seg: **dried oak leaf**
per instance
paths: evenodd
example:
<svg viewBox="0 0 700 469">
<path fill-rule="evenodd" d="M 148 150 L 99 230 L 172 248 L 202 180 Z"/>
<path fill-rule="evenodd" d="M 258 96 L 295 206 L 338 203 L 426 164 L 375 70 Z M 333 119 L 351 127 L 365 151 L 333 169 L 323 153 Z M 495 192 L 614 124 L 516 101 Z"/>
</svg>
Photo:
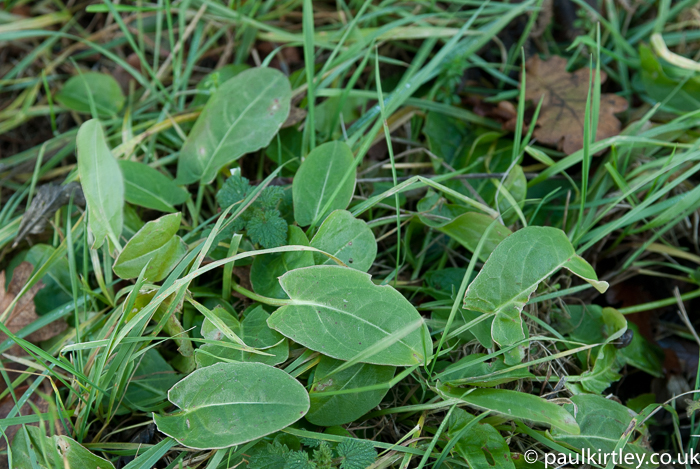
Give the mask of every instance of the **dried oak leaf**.
<svg viewBox="0 0 700 469">
<path fill-rule="evenodd" d="M 582 68 L 572 73 L 566 72 L 566 61 L 563 57 L 554 56 L 543 62 L 538 56 L 534 56 L 526 62 L 526 90 L 525 97 L 536 104 L 545 95 L 534 135 L 539 142 L 556 146 L 567 154 L 571 154 L 583 147 L 583 134 L 585 110 L 589 84 L 589 68 Z M 626 110 L 628 106 L 627 100 L 614 94 L 601 94 L 597 136 L 598 140 L 618 135 L 621 128 L 621 123 L 614 114 Z M 601 71 L 601 84 L 607 79 L 607 75 Z"/>
<path fill-rule="evenodd" d="M 20 297 L 5 323 L 5 325 L 12 333 L 16 333 L 23 328 L 31 324 L 40 317 L 36 314 L 33 298 L 44 285 L 39 281 L 29 289 L 25 294 Z M 4 271 L 0 273 L 0 313 L 4 312 L 11 304 L 27 282 L 33 272 L 33 265 L 27 262 L 22 262 L 14 269 L 12 279 L 5 290 L 6 275 Z M 55 321 L 28 335 L 25 339 L 34 343 L 47 340 L 64 331 L 68 327 L 64 320 Z M 8 352 L 12 355 L 24 354 L 22 348 L 15 344 Z M 5 333 L 0 332 L 0 343 L 9 338 Z"/>
</svg>

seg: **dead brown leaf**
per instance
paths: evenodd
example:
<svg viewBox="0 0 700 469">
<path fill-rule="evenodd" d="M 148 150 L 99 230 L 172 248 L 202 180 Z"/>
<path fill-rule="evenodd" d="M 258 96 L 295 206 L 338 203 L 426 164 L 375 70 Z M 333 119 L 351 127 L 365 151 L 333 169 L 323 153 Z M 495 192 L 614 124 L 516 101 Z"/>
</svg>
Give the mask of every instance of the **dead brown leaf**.
<svg viewBox="0 0 700 469">
<path fill-rule="evenodd" d="M 526 98 L 537 104 L 543 95 L 544 99 L 534 134 L 539 142 L 556 146 L 569 155 L 583 147 L 583 133 L 585 110 L 589 81 L 589 68 L 582 68 L 572 73 L 566 72 L 566 61 L 563 57 L 554 56 L 544 62 L 535 55 L 526 62 Z M 618 135 L 621 128 L 621 123 L 614 114 L 627 110 L 628 105 L 627 100 L 614 94 L 601 94 L 597 136 L 598 140 Z M 607 75 L 601 71 L 601 83 L 605 82 Z"/>
<path fill-rule="evenodd" d="M 5 326 L 14 334 L 35 321 L 40 317 L 36 314 L 33 298 L 44 285 L 40 281 L 20 297 L 14 308 L 5 322 Z M 12 279 L 5 290 L 6 275 L 4 271 L 0 273 L 0 313 L 4 312 L 14 300 L 25 285 L 32 274 L 33 266 L 27 262 L 22 262 L 14 269 Z M 25 339 L 34 343 L 47 340 L 65 330 L 68 324 L 61 320 L 52 323 L 28 335 Z M 18 345 L 14 345 L 8 352 L 12 355 L 24 355 L 23 350 Z M 0 343 L 8 338 L 6 334 L 0 332 Z"/>
</svg>

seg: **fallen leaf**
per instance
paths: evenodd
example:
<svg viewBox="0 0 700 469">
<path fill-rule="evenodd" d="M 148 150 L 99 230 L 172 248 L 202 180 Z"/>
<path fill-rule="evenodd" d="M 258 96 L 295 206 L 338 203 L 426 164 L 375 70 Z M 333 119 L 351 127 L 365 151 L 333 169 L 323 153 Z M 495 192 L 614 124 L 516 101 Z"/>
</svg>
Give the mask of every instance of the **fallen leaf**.
<svg viewBox="0 0 700 469">
<path fill-rule="evenodd" d="M 72 193 L 74 204 L 82 206 L 86 204 L 80 184 L 75 181 L 64 186 L 52 184 L 47 184 L 39 187 L 36 194 L 27 210 L 23 216 L 20 225 L 17 235 L 13 244 L 13 248 L 17 246 L 21 240 L 29 234 L 38 234 L 43 232 L 49 219 L 55 214 L 57 210 L 68 203 Z"/>
<path fill-rule="evenodd" d="M 299 108 L 295 106 L 290 107 L 290 112 L 285 122 L 283 123 L 281 128 L 285 128 L 294 126 L 303 120 L 307 116 L 307 111 Z"/>
<path fill-rule="evenodd" d="M 543 62 L 536 54 L 526 62 L 526 98 L 536 104 L 544 95 L 544 99 L 534 135 L 539 142 L 556 146 L 567 154 L 571 154 L 583 147 L 583 134 L 585 110 L 589 84 L 589 68 L 583 68 L 571 73 L 566 71 L 566 58 L 554 56 Z M 600 103 L 600 112 L 598 120 L 597 140 L 619 135 L 621 123 L 614 115 L 628 108 L 627 100 L 614 94 L 601 94 Z M 601 71 L 601 83 L 605 82 L 607 75 Z"/>
<path fill-rule="evenodd" d="M 44 285 L 38 282 L 20 297 L 5 323 L 5 325 L 12 333 L 16 333 L 23 328 L 31 324 L 40 317 L 36 314 L 33 298 Z M 5 271 L 0 272 L 0 313 L 4 312 L 14 300 L 27 282 L 33 272 L 33 265 L 27 262 L 22 262 L 14 269 L 12 279 L 5 290 L 6 277 Z M 30 342 L 35 343 L 50 339 L 68 328 L 64 320 L 54 321 L 24 338 Z M 15 344 L 8 352 L 12 355 L 24 355 L 23 350 L 19 345 Z M 0 332 L 0 343 L 9 338 L 5 333 Z"/>
</svg>

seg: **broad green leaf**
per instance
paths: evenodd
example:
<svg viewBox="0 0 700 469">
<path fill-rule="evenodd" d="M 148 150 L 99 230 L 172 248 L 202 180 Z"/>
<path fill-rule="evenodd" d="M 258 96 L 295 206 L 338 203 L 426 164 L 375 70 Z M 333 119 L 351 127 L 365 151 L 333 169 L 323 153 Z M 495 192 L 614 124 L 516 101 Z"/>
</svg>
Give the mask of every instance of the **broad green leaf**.
<svg viewBox="0 0 700 469">
<path fill-rule="evenodd" d="M 661 64 L 650 47 L 640 44 L 639 51 L 641 70 L 639 75 L 646 91 L 650 97 L 659 102 L 663 102 L 671 95 L 668 105 L 682 111 L 695 111 L 700 105 L 700 78 L 692 72 L 668 65 L 666 69 L 677 73 L 675 77 L 670 75 Z M 680 89 L 675 89 L 680 85 Z"/>
<path fill-rule="evenodd" d="M 353 154 L 349 147 L 344 142 L 334 141 L 323 144 L 317 147 L 307 156 L 294 177 L 292 187 L 295 219 L 300 226 L 308 226 L 315 220 L 322 220 L 333 210 L 346 208 L 350 202 L 355 188 L 355 178 L 354 174 L 342 185 L 336 198 L 332 201 L 328 212 L 320 213 L 338 188 L 346 172 L 354 168 Z"/>
<path fill-rule="evenodd" d="M 222 167 L 233 162 L 245 154 L 255 151 L 268 145 L 286 119 L 290 109 L 291 91 L 289 81 L 280 71 L 270 68 L 254 68 L 240 73 L 224 83 L 209 100 L 185 142 L 178 161 L 177 182 L 181 184 L 189 184 L 200 180 L 204 183 L 211 182 Z"/>
<path fill-rule="evenodd" d="M 361 417 L 379 404 L 388 391 L 388 388 L 361 392 L 324 396 L 324 393 L 335 391 L 356 389 L 388 382 L 394 377 L 395 367 L 358 363 L 330 376 L 325 376 L 344 363 L 340 361 L 324 356 L 315 369 L 313 385 L 309 393 L 310 397 L 310 409 L 305 419 L 314 424 L 325 427 L 350 423 Z"/>
<path fill-rule="evenodd" d="M 455 204 L 450 204 L 442 197 L 437 193 L 429 190 L 426 196 L 418 202 L 417 207 L 419 219 L 427 226 L 434 228 L 440 228 L 454 221 L 454 219 L 467 212 L 467 208 L 463 206 Z"/>
<path fill-rule="evenodd" d="M 482 389 L 472 389 L 453 387 L 447 384 L 439 384 L 437 390 L 445 398 L 453 398 L 461 400 L 471 407 L 482 410 L 489 410 L 513 420 L 527 421 L 545 425 L 562 430 L 571 434 L 579 434 L 579 428 L 573 416 L 561 407 L 536 395 L 511 390 L 486 388 Z"/>
<path fill-rule="evenodd" d="M 337 266 L 314 266 L 291 271 L 280 277 L 280 283 L 292 301 L 274 312 L 268 321 L 270 327 L 308 348 L 341 360 L 350 360 L 369 347 L 377 345 L 381 341 L 389 341 L 390 345 L 360 361 L 380 365 L 409 366 L 424 362 L 432 347 L 429 332 L 420 315 L 405 297 L 388 285 L 378 286 L 373 283 L 370 275 L 353 269 Z M 407 328 L 410 332 L 401 337 Z"/>
<path fill-rule="evenodd" d="M 179 228 L 182 214 L 180 212 L 162 216 L 156 220 L 151 221 L 145 224 L 126 245 L 116 260 L 113 270 L 120 278 L 127 279 L 138 277 L 144 266 L 148 265 L 145 276 L 149 281 L 156 282 L 164 279 L 187 252 L 187 246 L 180 237 L 175 235 Z"/>
<path fill-rule="evenodd" d="M 581 431 L 571 434 L 564 429 L 552 429 L 552 435 L 556 441 L 565 443 L 580 449 L 589 449 L 593 452 L 612 453 L 628 428 L 633 418 L 637 417 L 636 413 L 615 401 L 598 395 L 587 394 L 575 395 L 570 398 L 573 404 L 566 406 L 576 413 L 576 421 Z M 651 451 L 648 446 L 648 435 L 643 434 L 639 435 L 633 435 L 632 439 L 623 449 L 623 455 L 628 453 L 645 458 L 647 465 L 637 466 L 637 462 L 630 466 L 623 465 L 620 467 L 638 467 L 646 468 L 655 467 L 648 464 Z"/>
<path fill-rule="evenodd" d="M 288 340 L 280 334 L 270 329 L 266 322 L 270 315 L 261 306 L 257 306 L 247 313 L 241 322 L 220 308 L 215 308 L 212 312 L 219 311 L 221 318 L 232 331 L 249 346 L 259 349 L 274 356 L 261 355 L 214 344 L 204 344 L 195 351 L 195 358 L 199 369 L 216 363 L 228 360 L 243 362 L 257 362 L 271 365 L 275 365 L 283 362 L 288 358 L 289 352 Z M 202 326 L 202 334 L 206 339 L 228 341 L 224 334 L 220 331 L 207 319 Z"/>
<path fill-rule="evenodd" d="M 564 232 L 550 227 L 536 227 L 531 226 L 522 229 L 509 236 L 497 246 L 475 279 L 469 286 L 465 295 L 464 308 L 495 315 L 492 327 L 492 339 L 502 347 L 514 344 L 526 338 L 520 313 L 537 286 L 558 270 L 563 267 L 590 283 L 601 293 L 607 289 L 608 283 L 598 280 L 594 270 L 582 257 L 578 256 Z"/>
<path fill-rule="evenodd" d="M 111 246 L 119 245 L 118 240 L 123 228 L 124 184 L 121 171 L 117 162 L 110 151 L 100 122 L 95 118 L 82 124 L 77 134 L 77 149 L 78 171 L 88 210 L 88 225 L 92 237 L 91 248 L 96 249 L 101 247 L 107 237 Z"/>
<path fill-rule="evenodd" d="M 87 72 L 71 77 L 55 96 L 57 102 L 68 109 L 82 113 L 91 113 L 90 98 L 91 96 L 99 117 L 111 117 L 117 114 L 124 106 L 125 98 L 119 84 L 111 75 L 95 72 Z"/>
<path fill-rule="evenodd" d="M 450 365 L 442 372 L 437 376 L 440 381 L 452 384 L 468 384 L 472 386 L 485 387 L 491 387 L 520 379 L 535 378 L 526 368 L 522 368 L 502 373 L 509 368 L 504 362 L 503 357 L 498 357 L 490 362 L 481 361 L 483 362 L 473 363 L 477 360 L 487 355 L 478 353 L 469 355 Z M 497 375 L 490 377 L 488 375 L 497 372 L 502 372 Z"/>
<path fill-rule="evenodd" d="M 144 207 L 165 212 L 175 212 L 175 205 L 179 205 L 185 202 L 189 196 L 188 192 L 177 186 L 174 182 L 158 171 L 143 163 L 132 161 L 120 160 L 119 165 L 124 178 L 125 198 L 127 202 Z"/>
<path fill-rule="evenodd" d="M 468 212 L 459 216 L 449 223 L 437 229 L 452 238 L 473 253 L 481 238 L 494 219 L 487 215 L 474 212 Z M 497 222 L 489 233 L 488 237 L 484 242 L 479 258 L 484 262 L 486 261 L 497 246 L 512 233 L 507 227 Z"/>
<path fill-rule="evenodd" d="M 463 158 L 469 150 L 473 141 L 468 137 L 469 131 L 465 122 L 453 117 L 437 112 L 431 112 L 427 115 L 423 129 L 429 148 L 439 159 L 431 159 L 435 171 L 442 170 L 441 161 L 456 168 L 455 161 Z"/>
<path fill-rule="evenodd" d="M 499 432 L 489 424 L 481 423 L 472 423 L 475 417 L 461 409 L 455 408 L 450 416 L 447 434 L 450 439 L 460 437 L 454 446 L 454 451 L 465 459 L 471 468 L 485 468 L 510 469 L 515 467 L 507 444 Z M 470 424 L 469 428 L 464 430 Z"/>
<path fill-rule="evenodd" d="M 293 251 L 289 252 L 268 254 L 256 256 L 252 264 L 250 272 L 250 280 L 255 292 L 261 295 L 274 298 L 284 299 L 289 298 L 279 283 L 279 277 L 289 271 L 303 267 L 308 267 L 314 265 L 313 253 L 309 251 Z M 297 226 L 291 224 L 288 228 L 288 245 L 299 245 L 308 246 L 309 242 L 304 232 Z"/>
<path fill-rule="evenodd" d="M 334 256 L 342 261 L 350 267 L 365 272 L 373 265 L 377 252 L 377 243 L 372 231 L 363 220 L 356 219 L 351 213 L 345 210 L 336 210 L 327 217 L 310 243 L 311 246 Z M 315 264 L 323 264 L 336 265 L 334 260 L 320 253 L 313 253 Z"/>
<path fill-rule="evenodd" d="M 220 86 L 235 76 L 251 67 L 246 64 L 229 64 L 219 68 L 208 74 L 197 84 L 196 89 L 198 93 L 193 99 L 191 105 L 192 107 L 199 106 L 206 104 L 212 95 L 216 93 Z"/>
<path fill-rule="evenodd" d="M 182 410 L 173 414 L 164 416 L 154 414 L 154 419 L 159 431 L 175 439 L 184 446 L 197 449 L 219 449 L 248 442 L 285 428 L 303 417 L 309 409 L 309 398 L 307 392 L 299 382 L 283 371 L 260 363 L 221 363 L 198 369 L 175 385 L 169 392 L 169 400 Z"/>
<path fill-rule="evenodd" d="M 167 391 L 176 383 L 181 379 L 181 375 L 175 372 L 171 365 L 162 357 L 158 351 L 154 349 L 150 349 L 141 357 L 136 360 L 140 361 L 132 379 L 130 381 L 128 387 L 124 396 L 124 400 L 129 406 L 142 412 L 153 410 L 153 408 L 167 400 Z"/>
<path fill-rule="evenodd" d="M 76 441 L 66 436 L 59 436 L 47 437 L 44 430 L 38 427 L 26 425 L 19 429 L 12 442 L 11 447 L 13 459 L 13 468 L 18 469 L 53 469 L 57 467 L 88 469 L 114 469 L 113 465 L 108 461 L 95 455 Z M 36 466 L 31 461 L 35 458 Z"/>
</svg>

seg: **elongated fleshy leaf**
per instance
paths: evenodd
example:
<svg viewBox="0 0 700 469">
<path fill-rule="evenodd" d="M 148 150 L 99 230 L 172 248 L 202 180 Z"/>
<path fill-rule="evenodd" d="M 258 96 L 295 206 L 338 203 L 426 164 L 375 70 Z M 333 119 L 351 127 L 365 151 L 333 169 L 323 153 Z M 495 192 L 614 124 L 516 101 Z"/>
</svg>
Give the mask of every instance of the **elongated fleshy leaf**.
<svg viewBox="0 0 700 469">
<path fill-rule="evenodd" d="M 305 415 L 309 408 L 309 397 L 304 387 L 290 375 L 279 369 L 259 363 L 220 363 L 197 370 L 176 384 L 168 393 L 168 399 L 182 410 L 176 413 L 164 416 L 154 414 L 154 420 L 159 430 L 187 447 L 199 449 L 211 449 L 224 448 L 254 440 L 287 427 Z"/>
<path fill-rule="evenodd" d="M 154 168 L 140 162 L 120 160 L 119 165 L 123 175 L 125 184 L 125 198 L 127 202 L 144 207 L 165 212 L 175 212 L 174 206 L 184 203 L 189 196 L 187 192 Z"/>
<path fill-rule="evenodd" d="M 205 183 L 210 182 L 224 165 L 231 163 L 247 153 L 255 151 L 268 145 L 286 119 L 290 109 L 291 91 L 289 81 L 280 71 L 270 68 L 253 68 L 240 73 L 227 81 L 211 96 L 184 144 L 178 161 L 177 182 L 183 184 L 192 183 L 201 180 Z"/>
<path fill-rule="evenodd" d="M 389 285 L 379 286 L 372 283 L 370 275 L 353 269 L 337 266 L 314 266 L 291 271 L 280 277 L 280 283 L 291 299 L 290 303 L 276 310 L 268 321 L 269 326 L 306 347 L 337 359 L 350 360 L 372 346 L 387 345 L 360 361 L 382 365 L 407 366 L 422 363 L 432 346 L 428 330 L 419 314 L 406 298 Z"/>
<path fill-rule="evenodd" d="M 489 410 L 515 420 L 521 420 L 533 422 L 557 428 L 571 434 L 579 434 L 579 428 L 575 418 L 563 408 L 538 396 L 522 392 L 500 389 L 476 389 L 472 390 L 463 388 L 452 387 L 446 384 L 442 384 L 438 386 L 439 393 L 446 398 L 455 398 L 463 401 L 471 407 L 483 410 Z"/>
<path fill-rule="evenodd" d="M 102 246 L 105 238 L 109 238 L 110 243 L 117 243 L 123 227 L 124 185 L 121 171 L 107 144 L 101 124 L 98 120 L 92 119 L 82 124 L 77 134 L 77 148 L 78 170 L 88 209 L 88 224 L 92 237 L 92 248 L 96 249 Z"/>
<path fill-rule="evenodd" d="M 602 293 L 607 289 L 607 282 L 599 281 L 592 267 L 582 258 L 576 254 L 574 249 L 564 232 L 558 229 L 547 227 L 526 227 L 509 236 L 498 245 L 466 292 L 464 302 L 464 308 L 488 314 L 495 314 L 492 330 L 493 340 L 501 346 L 512 345 L 526 337 L 520 313 L 530 296 L 541 282 L 563 267 L 590 283 Z"/>
<path fill-rule="evenodd" d="M 52 469 L 56 467 L 61 467 L 87 469 L 114 469 L 113 465 L 108 461 L 95 455 L 76 441 L 66 436 L 59 436 L 47 437 L 43 428 L 27 425 L 20 428 L 12 442 L 11 447 L 13 458 L 13 468 L 18 469 Z"/>
<path fill-rule="evenodd" d="M 395 367 L 359 363 L 326 377 L 344 362 L 323 356 L 315 369 L 314 382 L 310 392 L 311 407 L 305 419 L 316 425 L 325 426 L 343 425 L 354 421 L 378 405 L 386 394 L 389 388 L 343 394 L 327 395 L 329 392 L 356 389 L 388 382 L 394 377 Z"/>
<path fill-rule="evenodd" d="M 138 276 L 145 265 L 149 264 L 144 277 L 151 281 L 159 281 L 165 278 L 169 273 L 182 258 L 187 251 L 187 246 L 180 237 L 175 235 L 179 227 L 182 214 L 177 212 L 146 223 L 127 244 L 116 260 L 113 270 L 120 277 L 126 279 L 139 277 Z"/>
<path fill-rule="evenodd" d="M 377 243 L 372 231 L 363 220 L 358 220 L 349 212 L 345 210 L 338 210 L 331 213 L 322 224 L 311 242 L 311 246 L 328 253 L 341 260 L 350 267 L 364 272 L 368 271 L 375 259 L 377 252 Z M 317 264 L 325 264 L 334 265 L 336 261 L 320 253 L 314 253 L 314 259 Z"/>
<path fill-rule="evenodd" d="M 332 200 L 328 211 L 321 213 L 341 183 L 346 172 L 353 170 L 354 165 L 352 152 L 345 142 L 333 141 L 316 147 L 305 159 L 293 180 L 293 192 L 294 214 L 295 219 L 300 226 L 310 225 L 314 220 L 322 220 L 333 210 L 346 208 L 352 197 L 355 185 L 355 174 L 351 175 L 341 187 L 336 197 Z"/>
<path fill-rule="evenodd" d="M 461 409 L 457 408 L 451 414 L 448 424 L 448 435 L 451 439 L 460 437 L 454 446 L 454 451 L 465 459 L 471 467 L 476 468 L 487 467 L 495 469 L 514 469 L 515 467 L 507 444 L 499 432 L 489 424 L 474 422 L 475 417 Z"/>
</svg>

